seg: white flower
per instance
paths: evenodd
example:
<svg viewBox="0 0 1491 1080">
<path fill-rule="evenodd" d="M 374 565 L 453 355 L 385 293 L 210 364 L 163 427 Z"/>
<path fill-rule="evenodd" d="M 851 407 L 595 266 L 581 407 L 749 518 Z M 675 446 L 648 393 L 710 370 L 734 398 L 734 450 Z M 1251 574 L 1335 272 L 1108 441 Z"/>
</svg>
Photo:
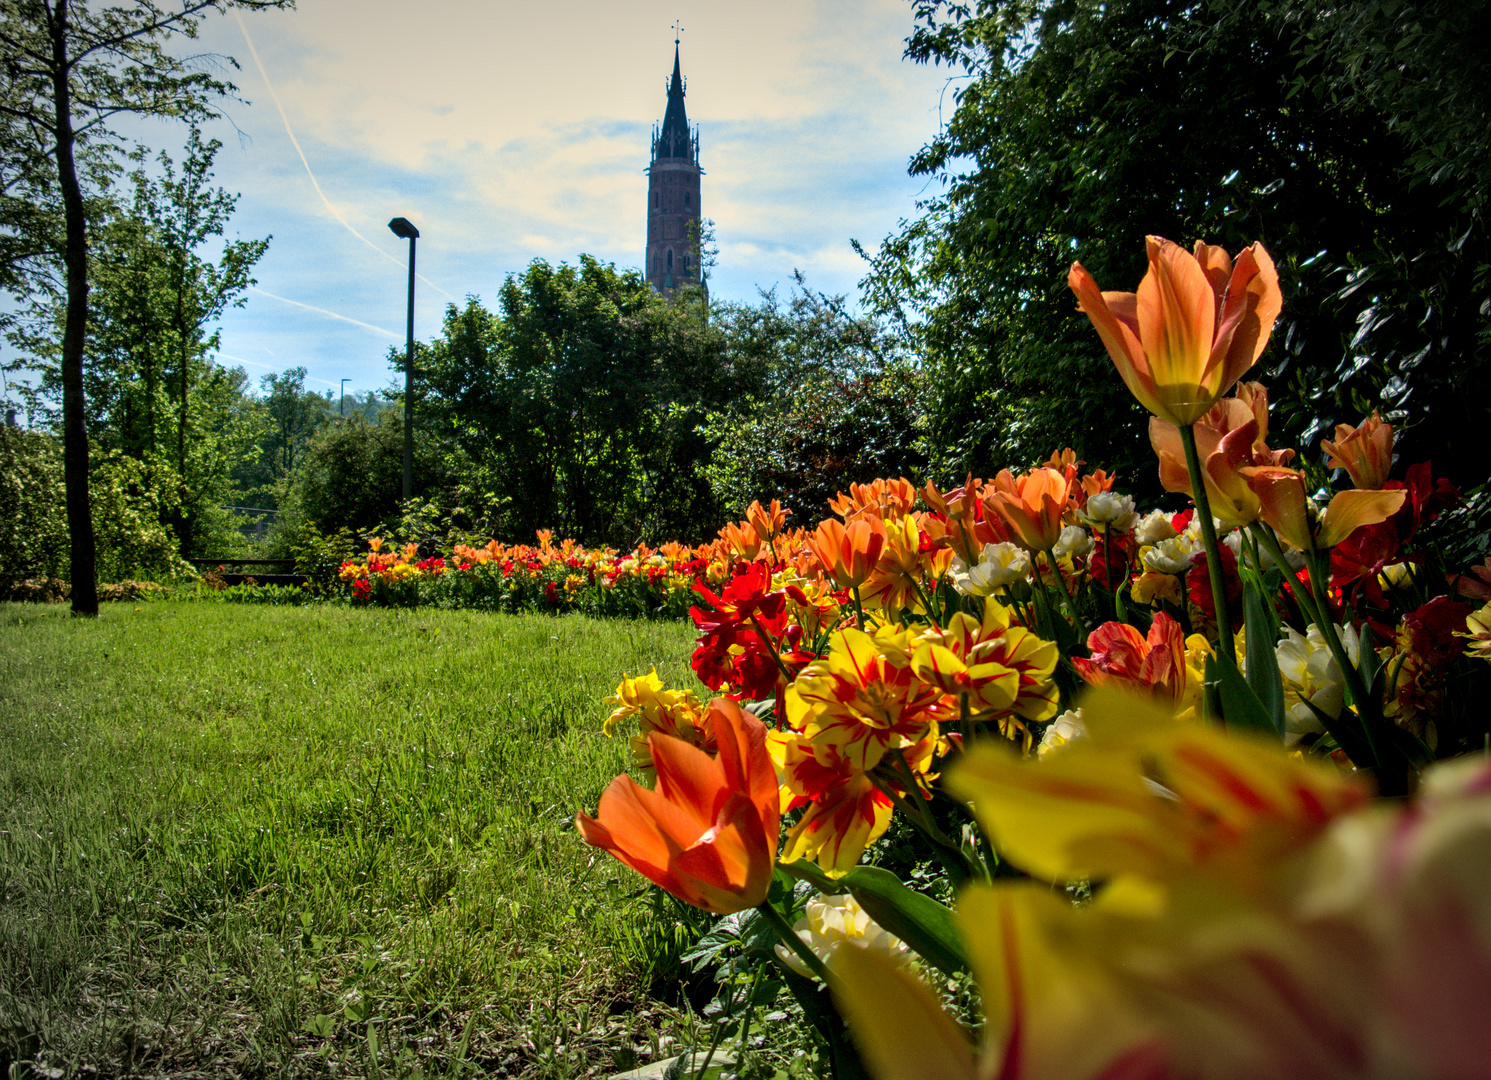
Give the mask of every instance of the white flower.
<svg viewBox="0 0 1491 1080">
<path fill-rule="evenodd" d="M 1221 542 L 1231 550 L 1241 565 L 1253 566 L 1253 556 L 1252 549 L 1244 547 L 1242 541 L 1242 530 L 1237 529 L 1222 537 Z M 1305 565 L 1305 556 L 1303 552 L 1288 548 L 1285 552 L 1286 561 L 1290 568 L 1297 571 Z M 1275 561 L 1268 549 L 1259 545 L 1258 550 L 1262 570 L 1266 571 L 1275 565 Z"/>
<path fill-rule="evenodd" d="M 1076 739 L 1087 735 L 1087 730 L 1083 721 L 1081 708 L 1074 710 L 1068 710 L 1057 717 L 1045 731 L 1037 748 L 1038 759 L 1043 759 L 1052 751 Z"/>
<path fill-rule="evenodd" d="M 1187 532 L 1161 542 L 1143 553 L 1142 560 L 1147 569 L 1158 573 L 1181 574 L 1189 569 L 1192 557 L 1201 549 L 1199 538 L 1194 538 Z"/>
<path fill-rule="evenodd" d="M 1076 556 L 1086 556 L 1094 548 L 1094 542 L 1090 534 L 1082 526 L 1072 525 L 1064 528 L 1053 549 L 1057 556 L 1071 555 Z"/>
<path fill-rule="evenodd" d="M 1153 546 L 1165 540 L 1174 538 L 1177 534 L 1171 522 L 1171 516 L 1160 510 L 1155 510 L 1143 517 L 1135 528 L 1136 541 L 1142 546 Z"/>
<path fill-rule="evenodd" d="M 1344 677 L 1318 627 L 1311 625 L 1306 636 L 1286 626 L 1286 637 L 1277 644 L 1276 651 L 1287 706 L 1285 742 L 1289 744 L 1297 743 L 1303 735 L 1325 730 L 1318 717 L 1307 701 L 1331 718 L 1339 718 L 1344 708 Z M 1337 628 L 1344 650 L 1353 666 L 1359 663 L 1359 639 L 1354 627 L 1348 625 Z"/>
<path fill-rule="evenodd" d="M 1107 524 L 1111 528 L 1121 532 L 1127 532 L 1136 527 L 1140 520 L 1132 497 L 1128 495 L 1120 495 L 1109 492 L 1099 492 L 1088 499 L 1084 512 L 1085 516 L 1091 521 L 1098 524 Z"/>
<path fill-rule="evenodd" d="M 879 926 L 864 910 L 852 894 L 829 896 L 820 894 L 807 902 L 804 917 L 796 922 L 793 929 L 816 956 L 826 961 L 833 950 L 846 942 L 882 953 L 897 963 L 909 963 L 912 955 L 905 943 Z M 793 949 L 779 943 L 775 948 L 778 957 L 801 976 L 815 978 Z"/>
<path fill-rule="evenodd" d="M 1030 565 L 1027 553 L 1012 542 L 985 545 L 978 563 L 971 567 L 956 558 L 951 568 L 954 589 L 964 595 L 987 596 L 996 590 L 1028 578 Z"/>
</svg>

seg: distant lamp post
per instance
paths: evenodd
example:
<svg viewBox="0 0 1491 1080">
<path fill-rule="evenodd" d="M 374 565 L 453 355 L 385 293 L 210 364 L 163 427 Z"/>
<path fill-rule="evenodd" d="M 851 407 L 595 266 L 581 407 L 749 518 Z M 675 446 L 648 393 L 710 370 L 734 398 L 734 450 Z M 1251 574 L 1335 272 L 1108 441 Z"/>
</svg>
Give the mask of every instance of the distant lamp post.
<svg viewBox="0 0 1491 1080">
<path fill-rule="evenodd" d="M 342 417 L 345 417 L 345 383 L 351 379 L 341 379 L 341 388 L 339 412 Z"/>
<path fill-rule="evenodd" d="M 399 238 L 409 240 L 407 321 L 404 409 L 405 409 L 402 499 L 406 503 L 412 498 L 413 482 L 413 390 L 414 344 L 415 243 L 420 231 L 405 217 L 396 217 L 389 222 L 389 228 Z"/>
</svg>

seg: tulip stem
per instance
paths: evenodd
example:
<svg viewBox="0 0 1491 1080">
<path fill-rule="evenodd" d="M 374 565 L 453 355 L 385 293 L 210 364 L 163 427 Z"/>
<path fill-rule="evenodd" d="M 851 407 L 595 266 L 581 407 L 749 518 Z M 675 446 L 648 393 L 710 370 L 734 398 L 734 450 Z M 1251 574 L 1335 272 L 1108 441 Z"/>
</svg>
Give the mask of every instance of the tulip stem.
<svg viewBox="0 0 1491 1080">
<path fill-rule="evenodd" d="M 1111 597 L 1113 590 L 1111 579 L 1110 559 L 1111 555 L 1110 536 L 1110 523 L 1105 521 L 1102 525 L 1103 551 L 1103 573 L 1104 589 Z"/>
<path fill-rule="evenodd" d="M 1086 624 L 1079 612 L 1072 594 L 1067 585 L 1054 552 L 1054 548 L 1048 548 L 1045 552 L 1052 573 L 1071 613 L 1072 624 L 1081 636 L 1085 638 L 1087 629 Z M 1039 567 L 1036 559 L 1032 556 L 1032 563 L 1039 581 Z"/>
<path fill-rule="evenodd" d="M 1178 425 L 1185 452 L 1192 492 L 1206 553 L 1210 588 L 1216 618 L 1219 644 L 1223 653 L 1236 666 L 1236 657 L 1230 617 L 1227 606 L 1224 572 L 1219 552 L 1220 547 L 1216 533 L 1196 443 L 1193 424 Z"/>
<path fill-rule="evenodd" d="M 902 815 L 932 843 L 945 867 L 958 885 L 974 876 L 961 850 L 934 822 L 919 801 L 919 795 L 901 794 L 875 771 L 866 774 L 874 786 L 891 800 L 893 806 L 901 811 Z M 910 769 L 903 759 L 898 760 L 904 775 L 896 777 L 903 785 L 909 782 L 911 791 L 919 793 L 919 787 L 911 776 Z"/>
<path fill-rule="evenodd" d="M 826 984 L 828 980 L 828 973 L 822 961 L 803 940 L 769 900 L 765 900 L 755 909 L 772 927 L 783 943 L 789 947 L 812 973 Z"/>
<path fill-rule="evenodd" d="M 1324 591 L 1324 579 L 1328 581 L 1329 573 L 1328 562 L 1322 570 L 1317 559 L 1306 553 L 1309 586 L 1304 586 L 1288 563 L 1280 545 L 1272 530 L 1258 522 L 1253 529 L 1255 536 L 1268 551 L 1277 566 L 1291 578 L 1295 586 L 1294 591 L 1303 608 L 1320 631 L 1322 638 L 1340 670 L 1357 710 L 1357 718 L 1372 761 L 1356 763 L 1378 769 L 1381 764 L 1371 721 L 1368 716 L 1370 691 L 1364 686 L 1359 669 L 1351 663 L 1337 632 Z M 1370 640 L 1363 640 L 1360 648 L 1370 648 Z"/>
</svg>

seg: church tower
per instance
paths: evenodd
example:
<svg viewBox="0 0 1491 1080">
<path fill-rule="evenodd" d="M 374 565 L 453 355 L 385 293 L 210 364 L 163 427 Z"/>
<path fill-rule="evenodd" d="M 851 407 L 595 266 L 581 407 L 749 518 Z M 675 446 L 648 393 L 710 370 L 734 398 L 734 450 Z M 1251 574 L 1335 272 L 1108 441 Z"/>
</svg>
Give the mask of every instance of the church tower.
<svg viewBox="0 0 1491 1080">
<path fill-rule="evenodd" d="M 699 282 L 700 169 L 697 128 L 690 129 L 685 109 L 685 85 L 681 73 L 677 37 L 675 37 L 675 62 L 668 90 L 666 111 L 661 127 L 654 126 L 648 192 L 648 219 L 645 278 L 656 291 L 670 296 L 680 287 Z"/>
</svg>

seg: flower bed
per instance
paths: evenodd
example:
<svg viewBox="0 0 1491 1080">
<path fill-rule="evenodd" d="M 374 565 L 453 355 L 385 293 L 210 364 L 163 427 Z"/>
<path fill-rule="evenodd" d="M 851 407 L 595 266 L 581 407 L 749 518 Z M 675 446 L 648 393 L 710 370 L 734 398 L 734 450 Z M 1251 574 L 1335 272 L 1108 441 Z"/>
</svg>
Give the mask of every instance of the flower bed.
<svg viewBox="0 0 1491 1080">
<path fill-rule="evenodd" d="M 775 503 L 722 530 L 690 613 L 700 633 L 692 665 L 702 689 L 666 687 L 654 673 L 622 677 L 605 730 L 630 728 L 634 775 L 619 776 L 577 825 L 582 837 L 690 904 L 726 916 L 697 954 L 719 965 L 721 1031 L 748 1050 L 749 1015 L 732 1003 L 790 994 L 834 1075 L 906 1076 L 1097 1077 L 1344 1075 L 1371 1077 L 1468 1075 L 1491 1049 L 1483 1024 L 1454 1021 L 1491 1007 L 1491 765 L 1471 754 L 1490 743 L 1491 605 L 1491 567 L 1448 566 L 1424 530 L 1460 496 L 1424 462 L 1391 477 L 1393 428 L 1374 414 L 1321 445 L 1351 485 L 1317 500 L 1292 451 L 1270 448 L 1264 387 L 1238 381 L 1259 358 L 1281 303 L 1272 261 L 1257 244 L 1236 257 L 1200 244 L 1193 253 L 1151 237 L 1149 273 L 1136 294 L 1102 293 L 1078 265 L 1070 283 L 1133 393 L 1154 415 L 1149 432 L 1165 488 L 1192 496 L 1193 511 L 1142 513 L 1102 470 L 1086 472 L 1071 450 L 1019 475 L 1008 471 L 949 490 L 892 479 L 852 487 L 812 531 L 790 530 Z M 981 1017 L 985 1040 L 975 1049 L 957 1022 Z M 948 993 L 972 973 L 981 1005 Z"/>
</svg>

